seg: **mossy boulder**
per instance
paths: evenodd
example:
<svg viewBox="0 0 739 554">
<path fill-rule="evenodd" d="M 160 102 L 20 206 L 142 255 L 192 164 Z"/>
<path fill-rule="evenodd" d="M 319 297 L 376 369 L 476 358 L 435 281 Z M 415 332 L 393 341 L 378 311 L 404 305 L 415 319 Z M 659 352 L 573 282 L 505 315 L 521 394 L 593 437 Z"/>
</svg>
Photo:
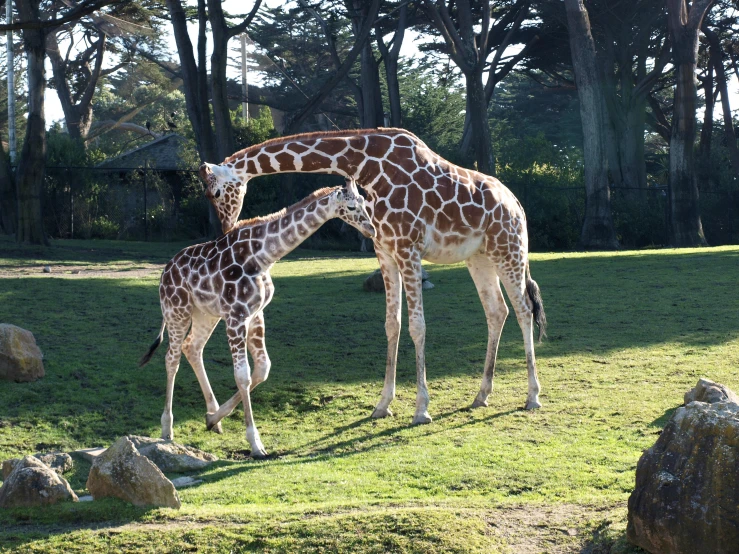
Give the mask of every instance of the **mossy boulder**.
<svg viewBox="0 0 739 554">
<path fill-rule="evenodd" d="M 11 324 L 0 324 L 0 379 L 18 382 L 28 382 L 38 380 L 44 376 L 43 356 L 31 332 Z"/>
<path fill-rule="evenodd" d="M 739 405 L 732 402 L 707 403 L 694 401 L 676 410 L 653 447 L 645 451 L 637 464 L 635 489 L 628 500 L 627 540 L 653 554 L 726 554 L 739 552 Z"/>
</svg>

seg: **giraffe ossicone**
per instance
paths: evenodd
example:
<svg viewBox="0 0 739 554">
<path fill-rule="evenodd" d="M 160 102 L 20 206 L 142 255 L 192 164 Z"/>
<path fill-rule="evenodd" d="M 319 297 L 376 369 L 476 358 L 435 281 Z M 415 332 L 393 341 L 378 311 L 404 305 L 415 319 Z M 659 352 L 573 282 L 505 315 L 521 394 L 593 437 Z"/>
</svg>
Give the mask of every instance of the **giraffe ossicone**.
<svg viewBox="0 0 739 554">
<path fill-rule="evenodd" d="M 165 405 L 162 417 L 162 438 L 173 439 L 173 419 L 172 410 L 174 383 L 182 352 L 193 367 L 205 398 L 208 411 L 208 428 L 213 428 L 241 402 L 243 402 L 247 436 L 253 456 L 263 458 L 266 454 L 253 418 L 249 392 L 268 377 L 271 365 L 265 344 L 265 328 L 263 310 L 273 298 L 274 289 L 269 270 L 275 263 L 314 233 L 328 219 L 338 217 L 370 238 L 375 234 L 362 197 L 350 182 L 348 186 L 321 189 L 288 208 L 267 216 L 239 222 L 217 240 L 183 249 L 165 267 L 160 282 L 159 292 L 163 321 L 159 336 L 139 363 L 146 364 L 162 340 L 164 329 L 168 330 L 169 344 L 166 356 L 167 383 Z M 202 354 L 203 349 L 216 325 L 222 318 L 225 322 L 238 392 L 234 399 L 219 407 L 204 369 Z M 252 374 L 247 357 L 247 350 L 252 355 L 254 370 Z"/>
<path fill-rule="evenodd" d="M 545 333 L 546 320 L 540 290 L 530 273 L 526 216 L 517 198 L 496 178 L 454 165 L 432 151 L 417 137 L 405 130 L 380 128 L 302 134 L 273 139 L 237 152 L 208 173 L 206 194 L 218 212 L 225 228 L 240 212 L 244 198 L 235 184 L 244 185 L 255 176 L 278 173 L 322 173 L 339 175 L 355 180 L 367 195 L 366 205 L 376 231 L 375 248 L 385 284 L 386 298 L 386 332 L 388 343 L 385 380 L 380 399 L 372 415 L 376 417 L 391 415 L 389 406 L 395 395 L 395 377 L 401 318 L 401 295 L 404 288 L 408 308 L 410 333 L 416 348 L 417 390 L 414 423 L 430 422 L 425 360 L 425 323 L 422 292 L 421 259 L 442 263 L 466 262 L 484 309 L 488 327 L 488 345 L 481 387 L 471 406 L 486 406 L 492 387 L 499 340 L 508 312 L 500 284 L 505 288 L 523 334 L 527 365 L 528 387 L 525 409 L 541 408 L 534 348 L 533 325 L 538 324 L 540 340 Z"/>
</svg>

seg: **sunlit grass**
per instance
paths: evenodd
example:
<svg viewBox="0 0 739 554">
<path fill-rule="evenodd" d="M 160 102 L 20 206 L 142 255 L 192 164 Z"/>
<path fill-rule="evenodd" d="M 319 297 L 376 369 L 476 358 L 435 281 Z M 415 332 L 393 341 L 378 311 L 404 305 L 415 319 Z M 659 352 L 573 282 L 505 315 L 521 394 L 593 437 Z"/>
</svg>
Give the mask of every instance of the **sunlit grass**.
<svg viewBox="0 0 739 554">
<path fill-rule="evenodd" d="M 1 514 L 0 545 L 52 551 L 72 539 L 81 551 L 96 551 L 101 547 L 157 551 L 326 550 L 361 551 L 505 551 L 507 538 L 486 522 L 491 511 L 511 506 L 616 506 L 616 527 L 621 526 L 638 456 L 653 443 L 669 412 L 681 402 L 683 393 L 703 375 L 739 390 L 739 300 L 736 293 L 739 247 L 711 249 L 533 255 L 532 274 L 541 287 L 550 324 L 549 338 L 536 347 L 544 408 L 535 412 L 521 411 L 526 395 L 526 374 L 521 333 L 512 315 L 504 328 L 491 407 L 471 412 L 468 408 L 479 387 L 487 337 L 485 317 L 465 266 L 428 266 L 435 288 L 425 292 L 428 373 L 433 424 L 411 428 L 415 396 L 414 351 L 405 320 L 400 346 L 395 417 L 376 421 L 368 417 L 381 391 L 385 359 L 384 296 L 362 292 L 362 279 L 378 265 L 372 256 L 300 252 L 274 267 L 276 297 L 266 311 L 267 345 L 273 362 L 271 376 L 253 394 L 255 417 L 270 459 L 258 462 L 247 458 L 242 410 L 224 420 L 224 436 L 205 432 L 205 405 L 194 375 L 184 359 L 176 382 L 174 410 L 176 440 L 213 452 L 222 460 L 201 474 L 202 485 L 180 491 L 184 509 L 142 511 L 114 501 Z M 0 383 L 0 455 L 3 459 L 37 451 L 106 445 L 122 434 L 158 435 L 165 387 L 163 347 L 143 370 L 135 364 L 155 336 L 161 323 L 156 276 L 134 279 L 61 279 L 40 273 L 34 277 L 0 279 L 0 320 L 32 330 L 45 356 L 46 378 L 31 384 Z M 166 262 L 182 245 L 74 241 L 27 255 L 11 244 L 0 242 L 0 267 L 56 262 L 100 266 Z M 223 401 L 235 391 L 230 357 L 221 323 L 206 349 L 204 360 L 217 397 Z M 85 466 L 69 478 L 74 489 L 84 494 Z M 114 533 L 86 529 L 93 524 L 129 525 Z M 580 528 L 598 527 L 605 516 L 598 520 L 578 519 Z M 438 525 L 449 527 L 447 535 L 438 535 Z M 50 539 L 46 525 L 57 524 Z"/>
</svg>

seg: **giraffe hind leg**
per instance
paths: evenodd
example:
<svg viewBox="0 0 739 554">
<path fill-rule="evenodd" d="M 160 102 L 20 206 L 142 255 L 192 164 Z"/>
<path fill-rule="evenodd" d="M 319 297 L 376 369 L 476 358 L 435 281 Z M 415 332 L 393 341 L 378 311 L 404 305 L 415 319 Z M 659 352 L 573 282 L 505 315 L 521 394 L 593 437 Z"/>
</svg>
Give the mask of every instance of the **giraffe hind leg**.
<svg viewBox="0 0 739 554">
<path fill-rule="evenodd" d="M 534 304 L 527 288 L 525 265 L 517 270 L 501 271 L 500 276 L 514 310 L 523 335 L 526 356 L 528 383 L 528 391 L 525 409 L 530 410 L 540 408 L 541 404 L 539 399 L 540 385 L 537 374 L 534 346 L 533 326 L 534 322 Z"/>
<path fill-rule="evenodd" d="M 169 345 L 165 359 L 165 363 L 167 375 L 167 380 L 165 402 L 165 407 L 161 418 L 162 432 L 162 438 L 166 440 L 170 440 L 174 438 L 173 427 L 173 414 L 172 409 L 175 378 L 179 368 L 180 361 L 182 350 L 182 343 L 190 323 L 190 317 L 167 322 L 167 329 L 169 340 Z"/>
<path fill-rule="evenodd" d="M 501 332 L 509 312 L 500 287 L 500 282 L 495 270 L 495 266 L 484 256 L 474 256 L 467 260 L 467 266 L 475 284 L 484 309 L 488 328 L 488 343 L 482 381 L 480 389 L 472 404 L 472 408 L 487 407 L 487 399 L 493 389 L 493 382 L 498 348 Z"/>
<path fill-rule="evenodd" d="M 207 315 L 198 310 L 194 310 L 192 318 L 192 324 L 190 332 L 185 341 L 182 350 L 194 370 L 204 396 L 208 412 L 214 412 L 219 409 L 219 405 L 215 397 L 203 364 L 203 350 L 212 333 L 221 318 Z M 221 434 L 223 433 L 220 422 L 207 429 Z"/>
</svg>

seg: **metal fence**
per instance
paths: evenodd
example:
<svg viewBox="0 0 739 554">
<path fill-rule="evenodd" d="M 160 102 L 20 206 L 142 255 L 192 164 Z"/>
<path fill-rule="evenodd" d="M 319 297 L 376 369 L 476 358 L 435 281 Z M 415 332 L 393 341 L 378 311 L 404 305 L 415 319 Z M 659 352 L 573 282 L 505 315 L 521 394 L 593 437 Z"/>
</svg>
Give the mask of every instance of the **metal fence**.
<svg viewBox="0 0 739 554">
<path fill-rule="evenodd" d="M 95 238 L 162 241 L 204 237 L 210 234 L 208 207 L 196 170 L 161 170 L 150 168 L 47 167 L 43 200 L 45 228 L 48 235 L 57 238 Z M 564 250 L 576 248 L 584 219 L 585 203 L 585 187 L 567 187 L 545 186 L 523 180 L 507 184 L 520 200 L 527 214 L 532 250 Z M 623 247 L 643 247 L 653 245 L 667 245 L 669 227 L 668 192 L 666 187 L 656 186 L 640 190 L 612 189 L 613 216 L 618 237 Z M 708 242 L 713 245 L 739 243 L 739 193 L 730 191 L 702 190 L 700 196 L 702 221 Z M 261 213 L 280 210 L 278 195 L 261 198 L 256 188 L 250 195 L 252 201 L 245 212 L 251 214 L 250 207 Z M 321 240 L 331 247 L 331 241 L 349 241 L 338 230 L 340 225 L 328 225 L 310 244 L 316 248 Z M 316 188 L 312 181 L 293 185 L 297 192 Z"/>
<path fill-rule="evenodd" d="M 46 167 L 43 205 L 45 228 L 47 235 L 58 238 L 95 238 L 141 240 L 168 240 L 208 235 L 208 209 L 196 171 L 184 170 L 159 170 L 151 168 L 129 169 L 125 168 Z"/>
</svg>

